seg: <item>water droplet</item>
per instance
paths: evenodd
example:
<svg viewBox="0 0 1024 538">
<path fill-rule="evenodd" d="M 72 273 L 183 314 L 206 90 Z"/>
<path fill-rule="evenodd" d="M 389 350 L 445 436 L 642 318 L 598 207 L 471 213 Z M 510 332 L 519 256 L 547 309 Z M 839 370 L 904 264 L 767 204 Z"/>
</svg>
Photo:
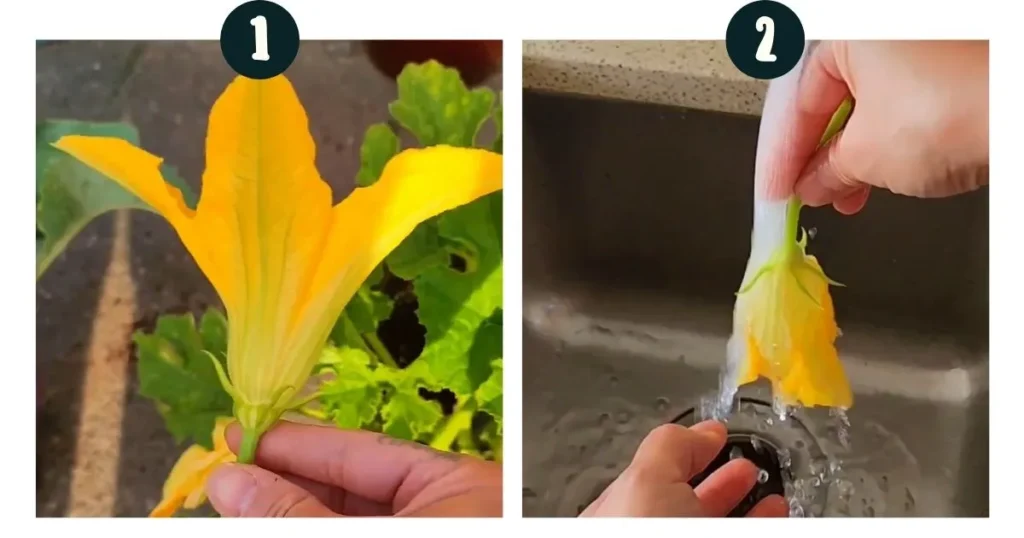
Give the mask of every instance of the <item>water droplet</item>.
<svg viewBox="0 0 1024 538">
<path fill-rule="evenodd" d="M 799 439 L 795 441 L 795 447 L 798 449 L 803 449 L 805 446 L 805 444 L 803 440 L 799 440 Z"/>
<path fill-rule="evenodd" d="M 609 381 L 612 387 L 616 387 L 619 381 L 617 376 L 613 375 L 609 377 Z"/>
<path fill-rule="evenodd" d="M 766 484 L 769 479 L 769 472 L 761 468 L 758 473 L 757 480 L 758 484 Z"/>
<path fill-rule="evenodd" d="M 729 456 L 731 460 L 738 459 L 743 457 L 742 449 L 738 446 L 733 446 L 730 452 Z"/>
<path fill-rule="evenodd" d="M 829 463 L 829 471 L 831 475 L 836 475 L 842 470 L 841 461 L 837 460 L 831 460 Z"/>
<path fill-rule="evenodd" d="M 765 423 L 766 425 L 770 426 L 774 424 L 774 422 L 772 418 L 766 418 Z"/>
<path fill-rule="evenodd" d="M 789 469 L 792 465 L 792 457 L 790 451 L 784 448 L 778 451 L 778 455 L 780 467 L 784 469 Z"/>
<path fill-rule="evenodd" d="M 816 488 L 820 486 L 821 486 L 822 482 L 820 478 L 816 476 L 811 479 L 811 485 Z"/>
<path fill-rule="evenodd" d="M 867 506 L 864 512 L 865 516 L 870 517 L 875 517 L 876 513 L 874 507 L 872 506 Z"/>
<path fill-rule="evenodd" d="M 616 417 L 617 421 L 621 424 L 625 424 L 629 422 L 632 418 L 632 414 L 628 411 L 623 410 L 617 413 Z"/>
<path fill-rule="evenodd" d="M 605 425 L 611 418 L 610 414 L 606 412 L 599 414 L 598 421 L 598 425 L 601 426 Z"/>
<path fill-rule="evenodd" d="M 880 483 L 880 487 L 881 491 L 887 493 L 889 490 L 889 480 L 887 476 L 888 475 L 882 475 Z"/>
</svg>

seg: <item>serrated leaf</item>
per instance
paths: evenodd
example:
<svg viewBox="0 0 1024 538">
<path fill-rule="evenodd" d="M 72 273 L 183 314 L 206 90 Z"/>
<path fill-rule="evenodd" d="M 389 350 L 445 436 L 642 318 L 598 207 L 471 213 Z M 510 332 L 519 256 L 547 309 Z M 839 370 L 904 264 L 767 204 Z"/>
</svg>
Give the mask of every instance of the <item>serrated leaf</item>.
<svg viewBox="0 0 1024 538">
<path fill-rule="evenodd" d="M 424 146 L 444 144 L 460 147 L 473 147 L 476 136 L 491 112 L 495 98 L 493 91 L 486 88 L 468 90 L 456 69 L 445 67 L 436 61 L 432 60 L 422 64 L 408 64 L 397 77 L 398 89 L 398 99 L 389 105 L 390 114 Z"/>
<path fill-rule="evenodd" d="M 503 123 L 502 119 L 503 109 L 502 99 L 500 95 L 494 113 L 494 120 L 496 132 L 496 138 L 492 146 L 493 151 L 499 153 L 503 153 Z"/>
<path fill-rule="evenodd" d="M 192 314 L 161 316 L 157 321 L 156 328 L 150 335 L 140 331 L 135 333 L 134 340 L 137 346 L 138 372 L 141 395 L 155 401 L 168 429 L 179 443 L 189 438 L 208 449 L 213 449 L 211 436 L 217 417 L 232 415 L 232 399 L 223 389 L 210 359 L 203 351 L 208 349 L 223 363 L 223 355 L 216 352 L 227 348 L 223 338 L 226 334 L 226 324 L 221 327 L 223 316 L 207 313 L 198 331 Z"/>
<path fill-rule="evenodd" d="M 42 275 L 54 260 L 89 222 L 107 212 L 120 209 L 137 209 L 150 210 L 149 206 L 111 180 L 50 145 L 62 136 L 74 134 L 117 137 L 138 145 L 138 133 L 134 127 L 125 123 L 97 123 L 66 120 L 45 120 L 37 123 L 36 139 L 37 243 L 36 253 L 37 279 Z M 187 202 L 194 204 L 195 196 L 170 166 L 163 166 L 169 182 L 181 188 Z"/>
<path fill-rule="evenodd" d="M 364 350 L 352 348 L 336 348 L 328 347 L 324 349 L 320 364 L 330 365 L 334 374 L 332 379 L 321 386 L 319 401 L 324 410 L 339 427 L 354 429 L 361 428 L 375 419 L 382 400 L 381 390 L 371 368 L 372 359 Z"/>
<path fill-rule="evenodd" d="M 415 441 L 420 440 L 427 434 L 432 432 L 440 421 L 443 415 L 441 407 L 435 402 L 426 400 L 419 396 L 413 385 L 395 387 L 395 391 L 381 410 L 381 414 L 384 421 L 383 433 L 396 438 Z"/>
<path fill-rule="evenodd" d="M 493 194 L 441 215 L 438 221 L 439 235 L 454 244 L 461 245 L 451 253 L 464 260 L 464 273 L 448 265 L 434 268 L 424 272 L 414 280 L 414 289 L 419 302 L 418 315 L 426 330 L 426 343 L 423 353 L 409 368 L 415 371 L 428 370 L 430 379 L 440 384 L 433 389 L 448 388 L 460 399 L 471 394 L 475 386 L 469 374 L 470 353 L 478 331 L 484 324 L 502 305 L 502 257 L 499 232 L 495 227 Z"/>
<path fill-rule="evenodd" d="M 360 168 L 356 177 L 356 184 L 360 187 L 365 187 L 374 184 L 380 177 L 387 162 L 400 151 L 400 142 L 397 136 L 386 123 L 379 123 L 370 126 L 366 132 L 360 150 Z"/>
<path fill-rule="evenodd" d="M 475 393 L 475 398 L 481 411 L 488 413 L 495 421 L 497 425 L 499 436 L 502 430 L 503 410 L 503 359 L 497 358 L 491 364 L 491 375 L 485 382 L 478 387 Z"/>
</svg>

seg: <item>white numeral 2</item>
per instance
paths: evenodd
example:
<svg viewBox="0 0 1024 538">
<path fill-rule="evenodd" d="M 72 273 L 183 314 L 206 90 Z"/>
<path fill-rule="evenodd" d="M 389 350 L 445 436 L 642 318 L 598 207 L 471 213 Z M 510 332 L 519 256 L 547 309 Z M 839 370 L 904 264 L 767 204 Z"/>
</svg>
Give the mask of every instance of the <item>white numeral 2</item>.
<svg viewBox="0 0 1024 538">
<path fill-rule="evenodd" d="M 771 51 L 774 39 L 774 22 L 769 16 L 762 16 L 756 20 L 755 27 L 758 32 L 764 32 L 764 35 L 758 47 L 755 55 L 755 59 L 761 62 L 774 62 L 778 58 Z"/>
<path fill-rule="evenodd" d="M 252 60 L 263 61 L 269 61 L 270 57 L 268 52 L 266 18 L 262 15 L 251 19 L 250 24 L 255 28 L 255 51 L 252 56 Z"/>
</svg>

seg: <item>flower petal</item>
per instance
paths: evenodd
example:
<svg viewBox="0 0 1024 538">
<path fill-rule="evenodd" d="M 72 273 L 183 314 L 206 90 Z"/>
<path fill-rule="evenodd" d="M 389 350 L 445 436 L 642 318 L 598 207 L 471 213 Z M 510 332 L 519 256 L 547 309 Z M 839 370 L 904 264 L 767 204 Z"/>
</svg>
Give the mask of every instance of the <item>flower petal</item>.
<svg viewBox="0 0 1024 538">
<path fill-rule="evenodd" d="M 194 491 L 203 487 L 202 477 L 205 470 L 218 461 L 218 454 L 207 450 L 199 445 L 192 445 L 180 456 L 165 482 L 163 489 L 163 498 L 156 508 L 151 512 L 150 517 L 168 517 L 174 514 Z"/>
<path fill-rule="evenodd" d="M 233 385 L 243 394 L 257 399 L 266 397 L 272 380 L 278 379 L 277 360 L 258 368 L 242 367 L 241 361 L 285 356 L 289 339 L 284 332 L 293 313 L 303 310 L 302 300 L 319 261 L 332 220 L 331 189 L 320 177 L 315 166 L 315 145 L 309 129 L 307 116 L 290 82 L 282 75 L 262 81 L 238 76 L 223 92 L 211 109 L 206 147 L 207 160 L 201 197 L 196 212 L 196 227 L 203 230 L 203 241 L 223 259 L 217 268 L 222 274 L 208 276 L 233 282 L 233 288 L 222 295 L 232 327 L 228 368 Z M 235 330 L 240 327 L 259 329 Z"/>
<path fill-rule="evenodd" d="M 230 450 L 225 437 L 225 429 L 234 419 L 223 417 L 217 420 L 213 434 L 215 448 L 212 452 L 198 445 L 192 445 L 180 456 L 164 484 L 162 501 L 150 512 L 150 517 L 170 517 L 183 507 L 187 509 L 195 509 L 206 500 L 205 488 L 207 480 L 219 464 L 237 461 L 236 455 Z"/>
<path fill-rule="evenodd" d="M 334 208 L 333 226 L 323 252 L 323 258 L 307 296 L 309 310 L 292 321 L 297 331 L 309 331 L 312 340 L 321 342 L 343 308 L 377 265 L 412 232 L 416 226 L 432 217 L 500 190 L 502 186 L 502 155 L 490 151 L 440 145 L 421 149 L 408 149 L 395 156 L 386 166 L 380 179 L 371 186 L 356 189 Z"/>
<path fill-rule="evenodd" d="M 746 358 L 739 371 L 739 384 L 754 382 L 761 376 L 769 379 L 777 396 L 788 405 L 820 406 L 848 408 L 852 405 L 852 392 L 834 344 L 838 331 L 835 321 L 833 306 L 825 278 L 787 265 L 780 265 L 767 274 L 738 304 L 747 319 L 746 334 Z M 812 255 L 796 262 L 820 269 Z"/>
</svg>

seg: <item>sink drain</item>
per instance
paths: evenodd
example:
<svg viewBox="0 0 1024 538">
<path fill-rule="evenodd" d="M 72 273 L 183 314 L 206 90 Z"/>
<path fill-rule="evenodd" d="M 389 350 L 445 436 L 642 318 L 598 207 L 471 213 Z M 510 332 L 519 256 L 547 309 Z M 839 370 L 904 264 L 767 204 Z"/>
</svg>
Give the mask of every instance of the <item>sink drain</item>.
<svg viewBox="0 0 1024 538">
<path fill-rule="evenodd" d="M 729 517 L 743 517 L 761 500 L 773 494 L 785 496 L 783 471 L 779 458 L 779 449 L 767 440 L 755 434 L 739 433 L 729 435 L 723 449 L 707 467 L 690 481 L 690 486 L 695 488 L 705 480 L 715 471 L 735 459 L 744 458 L 755 464 L 760 471 L 757 481 L 752 489 L 744 499 L 730 512 Z"/>
<path fill-rule="evenodd" d="M 691 485 L 695 486 L 732 459 L 743 457 L 754 463 L 761 471 L 758 481 L 752 490 L 729 516 L 736 517 L 743 516 L 762 499 L 771 494 L 784 495 L 790 506 L 790 516 L 823 516 L 829 486 L 822 478 L 829 467 L 829 460 L 815 438 L 797 415 L 779 417 L 770 403 L 756 398 L 740 397 L 724 422 L 729 432 L 725 446 L 706 469 L 692 479 Z M 689 427 L 706 419 L 702 410 L 705 406 L 697 405 L 680 414 L 671 422 Z"/>
</svg>

